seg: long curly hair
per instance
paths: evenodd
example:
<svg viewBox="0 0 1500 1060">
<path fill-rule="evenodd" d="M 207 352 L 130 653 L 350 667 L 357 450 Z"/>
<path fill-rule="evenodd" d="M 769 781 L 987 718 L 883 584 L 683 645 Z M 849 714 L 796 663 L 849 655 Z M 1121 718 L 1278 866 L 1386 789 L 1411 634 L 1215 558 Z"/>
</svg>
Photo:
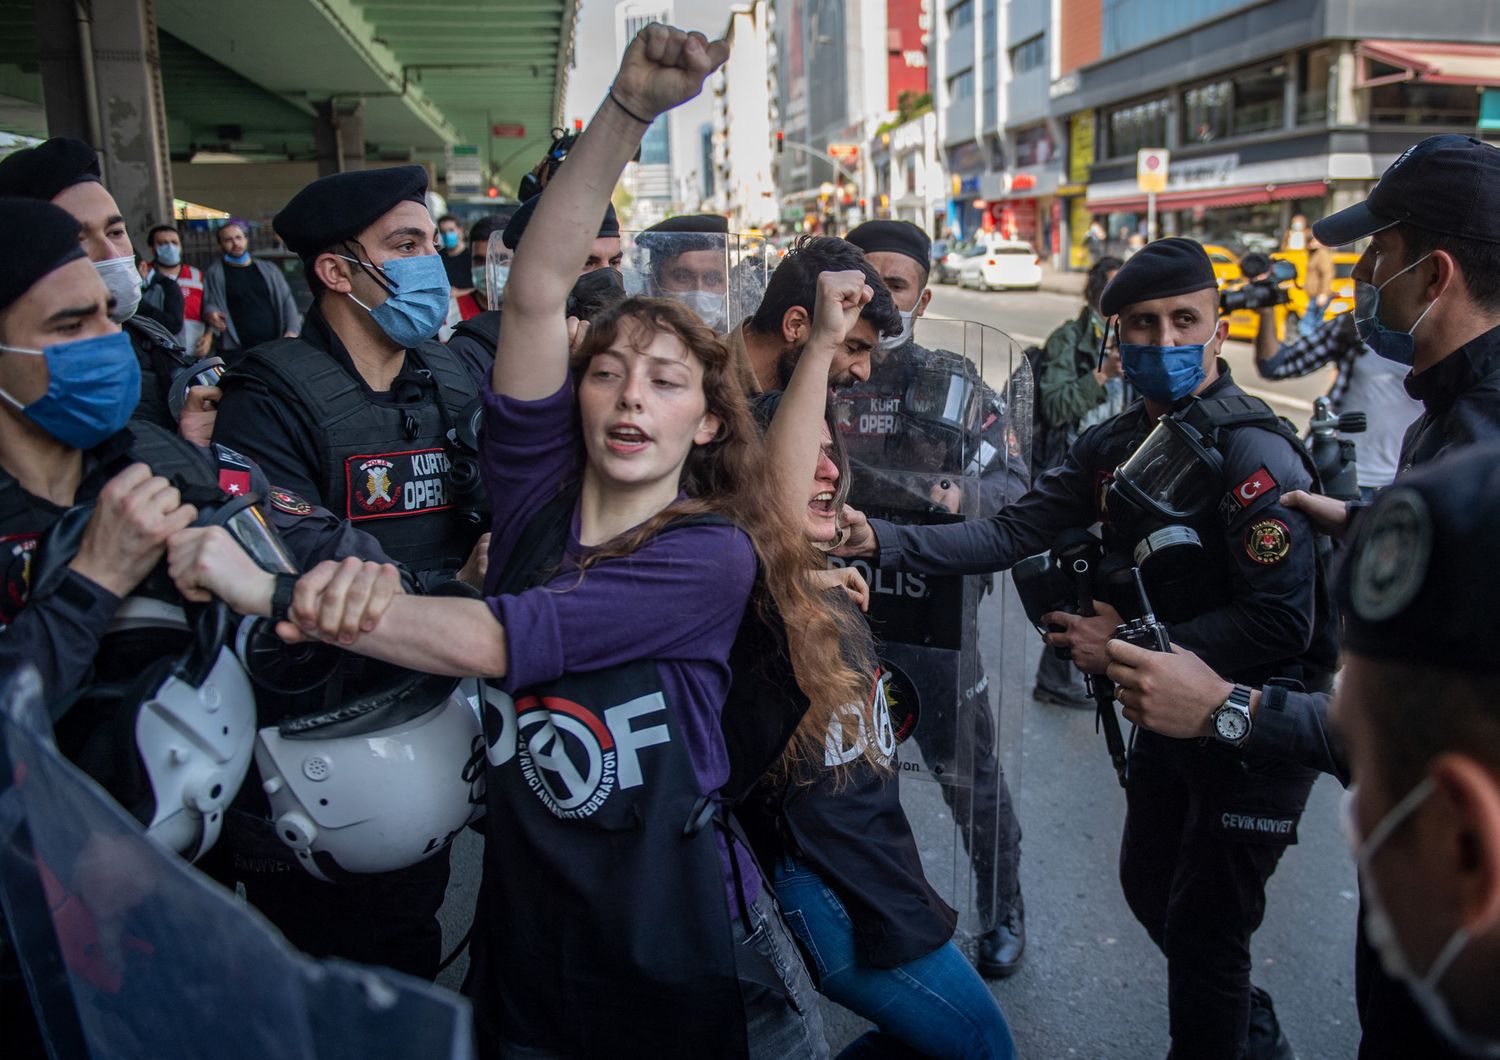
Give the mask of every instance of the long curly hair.
<svg viewBox="0 0 1500 1060">
<path fill-rule="evenodd" d="M 811 583 L 810 572 L 826 567 L 826 560 L 807 540 L 802 522 L 787 520 L 765 498 L 774 495 L 776 471 L 767 459 L 762 433 L 752 416 L 740 369 L 727 343 L 676 300 L 633 296 L 596 317 L 571 361 L 575 374 L 584 371 L 594 356 L 613 346 L 627 328 L 640 328 L 646 337 L 662 331 L 676 336 L 703 367 L 703 390 L 708 411 L 722 424 L 714 440 L 691 448 L 682 468 L 680 486 L 687 495 L 636 527 L 590 551 L 581 568 L 632 553 L 678 518 L 709 513 L 720 514 L 745 532 L 755 548 L 766 592 L 753 603 L 766 618 L 773 607 L 785 624 L 793 675 L 810 704 L 783 757 L 782 766 L 822 763 L 828 725 L 847 704 L 866 704 L 877 663 L 869 628 L 853 607 L 835 606 Z M 873 746 L 866 753 L 871 765 L 882 765 Z"/>
</svg>

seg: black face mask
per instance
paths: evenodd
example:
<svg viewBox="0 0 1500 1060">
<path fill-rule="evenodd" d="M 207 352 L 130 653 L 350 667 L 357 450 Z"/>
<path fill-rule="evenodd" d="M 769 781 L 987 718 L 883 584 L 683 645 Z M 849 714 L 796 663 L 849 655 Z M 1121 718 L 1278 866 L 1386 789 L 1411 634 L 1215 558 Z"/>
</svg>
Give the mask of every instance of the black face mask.
<svg viewBox="0 0 1500 1060">
<path fill-rule="evenodd" d="M 591 320 L 605 310 L 625 300 L 627 295 L 621 273 L 613 267 L 606 267 L 589 272 L 579 277 L 569 294 L 566 311 L 567 315 L 586 321 Z"/>
</svg>

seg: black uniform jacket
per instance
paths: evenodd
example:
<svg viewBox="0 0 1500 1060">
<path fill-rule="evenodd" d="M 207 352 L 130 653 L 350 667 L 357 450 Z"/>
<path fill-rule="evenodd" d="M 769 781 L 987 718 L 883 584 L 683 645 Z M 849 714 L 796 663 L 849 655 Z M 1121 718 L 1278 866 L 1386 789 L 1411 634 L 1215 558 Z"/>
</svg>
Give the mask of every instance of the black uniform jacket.
<svg viewBox="0 0 1500 1060">
<path fill-rule="evenodd" d="M 17 481 L 0 468 L 0 643 L 0 679 L 27 663 L 37 666 L 48 702 L 52 702 L 87 682 L 103 636 L 121 602 L 119 597 L 67 566 L 59 569 L 42 584 L 33 584 L 31 577 L 37 544 L 67 509 L 23 491 Z M 292 493 L 271 487 L 259 467 L 239 454 L 218 445 L 206 453 L 166 432 L 163 444 L 216 461 L 220 487 L 231 494 L 247 489 L 262 498 L 262 509 L 281 536 L 293 558 L 307 568 L 323 560 L 357 556 L 378 562 L 390 561 L 374 538 Z M 135 422 L 85 455 L 84 477 L 75 495 L 76 505 L 94 501 L 107 482 L 135 460 L 136 435 L 158 429 Z M 408 572 L 402 572 L 407 592 L 416 588 Z"/>
<path fill-rule="evenodd" d="M 1400 471 L 1429 462 L 1454 447 L 1500 439 L 1500 326 L 1473 339 L 1427 371 L 1408 376 L 1405 386 L 1410 394 L 1424 403 L 1425 413 L 1407 430 L 1401 452 Z M 1326 716 L 1330 697 L 1319 693 L 1302 693 L 1267 687 L 1263 695 L 1246 750 L 1281 756 L 1334 775 L 1346 786 L 1351 776 L 1346 752 L 1336 732 L 1328 727 Z"/>
<path fill-rule="evenodd" d="M 1333 665 L 1332 631 L 1321 628 L 1316 616 L 1325 610 L 1326 588 L 1320 575 L 1315 533 L 1302 515 L 1280 505 L 1279 496 L 1288 490 L 1310 488 L 1312 476 L 1287 440 L 1264 428 L 1248 426 L 1225 432 L 1223 496 L 1216 512 L 1221 541 L 1205 541 L 1205 547 L 1227 558 L 1227 600 L 1222 605 L 1170 626 L 1173 641 L 1196 652 L 1220 673 L 1248 678 L 1296 670 L 1292 663 L 1308 658 L 1325 667 Z M 933 574 L 978 573 L 1007 569 L 1023 558 L 1050 549 L 1064 529 L 1092 526 L 1101 519 L 1101 500 L 1115 468 L 1135 450 L 1155 424 L 1139 399 L 1117 416 L 1084 432 L 1070 449 L 1064 464 L 1039 475 L 1028 494 L 984 520 L 936 526 L 900 526 L 880 520 L 870 520 L 878 541 L 880 566 Z M 1218 379 L 1199 395 L 1210 399 L 1242 394 L 1221 360 Z"/>
</svg>

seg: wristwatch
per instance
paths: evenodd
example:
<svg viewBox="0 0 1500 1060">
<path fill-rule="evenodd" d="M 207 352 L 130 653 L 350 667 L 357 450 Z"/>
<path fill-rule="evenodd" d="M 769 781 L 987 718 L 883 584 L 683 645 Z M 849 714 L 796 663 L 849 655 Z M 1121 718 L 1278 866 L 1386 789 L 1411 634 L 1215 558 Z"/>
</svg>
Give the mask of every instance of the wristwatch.
<svg viewBox="0 0 1500 1060">
<path fill-rule="evenodd" d="M 1210 716 L 1215 737 L 1221 742 L 1236 748 L 1243 746 L 1250 734 L 1252 721 L 1249 708 L 1252 690 L 1242 685 L 1235 685 L 1228 697 Z"/>
<path fill-rule="evenodd" d="M 278 573 L 274 574 L 275 583 L 271 600 L 270 617 L 272 621 L 279 622 L 287 619 L 293 599 L 294 591 L 298 576 L 294 574 Z"/>
</svg>

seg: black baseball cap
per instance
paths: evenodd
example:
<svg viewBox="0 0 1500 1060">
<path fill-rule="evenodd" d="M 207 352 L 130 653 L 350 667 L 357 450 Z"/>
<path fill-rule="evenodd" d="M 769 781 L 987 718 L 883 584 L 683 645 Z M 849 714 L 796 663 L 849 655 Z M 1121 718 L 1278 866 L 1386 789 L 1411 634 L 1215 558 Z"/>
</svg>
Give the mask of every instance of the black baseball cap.
<svg viewBox="0 0 1500 1060">
<path fill-rule="evenodd" d="M 1416 468 L 1377 494 L 1372 506 L 1357 517 L 1344 560 L 1334 577 L 1344 626 L 1343 647 L 1369 657 L 1453 668 L 1467 672 L 1500 673 L 1500 611 L 1493 602 L 1500 593 L 1500 566 L 1493 561 L 1495 540 L 1500 537 L 1500 444 L 1484 443 L 1463 447 L 1444 459 Z"/>
<path fill-rule="evenodd" d="M 1473 137 L 1449 134 L 1429 137 L 1404 151 L 1388 168 L 1364 201 L 1316 221 L 1312 228 L 1317 240 L 1328 246 L 1346 245 L 1402 221 L 1436 233 L 1482 242 L 1500 243 L 1500 149 Z"/>
</svg>

